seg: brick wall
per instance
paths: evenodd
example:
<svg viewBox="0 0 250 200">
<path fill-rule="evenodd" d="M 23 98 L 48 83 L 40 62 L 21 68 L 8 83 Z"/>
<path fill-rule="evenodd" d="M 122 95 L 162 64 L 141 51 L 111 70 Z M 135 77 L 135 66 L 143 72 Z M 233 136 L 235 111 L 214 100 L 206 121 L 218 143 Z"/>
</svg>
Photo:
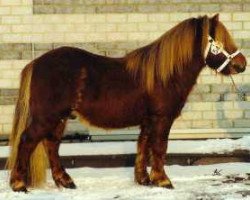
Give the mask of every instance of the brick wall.
<svg viewBox="0 0 250 200">
<path fill-rule="evenodd" d="M 248 57 L 250 56 L 250 0 L 200 0 L 196 1 L 192 0 L 0 0 L 0 135 L 10 133 L 14 106 L 17 96 L 19 84 L 19 74 L 23 67 L 31 60 L 47 51 L 63 45 L 76 46 L 100 54 L 110 56 L 121 56 L 132 50 L 152 41 L 179 22 L 189 17 L 205 14 L 213 15 L 216 11 L 220 13 L 220 18 L 232 34 L 239 46 Z M 190 137 L 235 137 L 248 134 L 250 121 L 250 68 L 243 74 L 235 76 L 235 81 L 247 95 L 244 100 L 240 99 L 228 78 L 217 75 L 209 69 L 205 68 L 198 80 L 198 84 L 190 96 L 181 117 L 175 122 L 172 132 L 171 137 L 185 138 Z M 83 130 L 76 121 L 70 121 L 68 130 Z M 131 132 L 136 132 L 134 128 L 130 128 Z"/>
</svg>

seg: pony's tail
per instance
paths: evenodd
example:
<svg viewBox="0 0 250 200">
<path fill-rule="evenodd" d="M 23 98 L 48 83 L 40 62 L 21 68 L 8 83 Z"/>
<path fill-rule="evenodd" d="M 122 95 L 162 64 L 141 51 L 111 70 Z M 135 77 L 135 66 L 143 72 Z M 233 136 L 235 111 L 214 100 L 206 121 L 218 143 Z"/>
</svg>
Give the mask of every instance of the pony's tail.
<svg viewBox="0 0 250 200">
<path fill-rule="evenodd" d="M 18 148 L 22 134 L 29 125 L 31 121 L 30 106 L 30 91 L 31 81 L 33 69 L 33 63 L 29 63 L 22 71 L 21 78 L 19 94 L 15 110 L 13 125 L 12 131 L 9 139 L 10 147 L 10 155 L 7 161 L 7 167 L 10 171 L 14 170 L 18 153 Z M 34 151 L 31 156 L 27 174 L 27 185 L 34 187 L 41 187 L 46 180 L 46 169 L 48 164 L 47 159 L 47 155 L 44 146 L 42 142 L 40 142 Z"/>
</svg>

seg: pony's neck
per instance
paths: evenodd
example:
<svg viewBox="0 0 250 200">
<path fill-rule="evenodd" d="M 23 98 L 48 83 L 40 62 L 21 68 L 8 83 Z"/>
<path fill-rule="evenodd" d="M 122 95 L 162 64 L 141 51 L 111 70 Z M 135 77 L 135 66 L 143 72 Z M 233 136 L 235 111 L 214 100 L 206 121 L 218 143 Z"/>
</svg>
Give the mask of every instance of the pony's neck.
<svg viewBox="0 0 250 200">
<path fill-rule="evenodd" d="M 162 88 L 165 94 L 165 96 L 164 94 L 165 99 L 164 101 L 169 103 L 170 106 L 168 106 L 166 112 L 168 112 L 172 113 L 172 116 L 171 116 L 173 120 L 179 116 L 183 107 L 184 107 L 185 103 L 187 100 L 188 96 L 192 90 L 193 87 L 196 83 L 197 79 L 205 64 L 203 59 L 199 57 L 195 59 L 186 66 L 186 70 L 181 73 L 171 77 L 167 85 L 165 85 L 167 86 Z"/>
<path fill-rule="evenodd" d="M 185 102 L 189 94 L 192 90 L 193 86 L 196 84 L 197 80 L 198 77 L 205 65 L 204 60 L 200 55 L 199 57 L 197 57 L 187 66 L 186 70 L 181 73 L 179 77 L 176 79 L 177 83 L 177 87 L 179 88 L 179 94 Z"/>
</svg>

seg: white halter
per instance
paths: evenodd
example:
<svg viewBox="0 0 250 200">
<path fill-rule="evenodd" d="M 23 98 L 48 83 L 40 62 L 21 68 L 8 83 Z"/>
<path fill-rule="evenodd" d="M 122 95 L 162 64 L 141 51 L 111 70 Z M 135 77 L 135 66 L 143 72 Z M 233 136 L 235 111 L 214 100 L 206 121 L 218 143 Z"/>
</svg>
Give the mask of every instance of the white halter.
<svg viewBox="0 0 250 200">
<path fill-rule="evenodd" d="M 240 51 L 238 50 L 232 54 L 230 54 L 224 49 L 222 45 L 221 45 L 217 42 L 210 36 L 208 36 L 208 42 L 207 46 L 205 50 L 204 57 L 206 61 L 207 56 L 210 51 L 213 55 L 217 55 L 221 53 L 222 53 L 226 56 L 226 60 L 217 68 L 217 72 L 221 72 L 227 65 L 232 59 L 240 53 Z"/>
</svg>

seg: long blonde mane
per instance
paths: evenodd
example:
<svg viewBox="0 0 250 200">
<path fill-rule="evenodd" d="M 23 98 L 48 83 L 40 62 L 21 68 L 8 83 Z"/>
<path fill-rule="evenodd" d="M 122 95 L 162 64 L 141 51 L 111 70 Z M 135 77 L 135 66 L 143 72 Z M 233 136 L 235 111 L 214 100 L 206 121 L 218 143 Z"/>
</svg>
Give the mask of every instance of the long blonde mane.
<svg viewBox="0 0 250 200">
<path fill-rule="evenodd" d="M 171 76 L 175 73 L 181 73 L 187 65 L 193 59 L 195 42 L 196 37 L 197 19 L 191 18 L 180 23 L 176 26 L 171 29 L 164 34 L 158 39 L 152 43 L 144 47 L 135 50 L 129 53 L 126 58 L 127 60 L 127 69 L 135 78 L 139 75 L 141 80 L 141 84 L 149 91 L 153 90 L 156 79 L 160 80 L 164 84 L 166 84 Z M 202 56 L 207 44 L 207 37 L 209 33 L 209 18 L 206 16 L 204 16 L 199 18 L 201 24 L 202 32 L 201 46 Z"/>
</svg>

